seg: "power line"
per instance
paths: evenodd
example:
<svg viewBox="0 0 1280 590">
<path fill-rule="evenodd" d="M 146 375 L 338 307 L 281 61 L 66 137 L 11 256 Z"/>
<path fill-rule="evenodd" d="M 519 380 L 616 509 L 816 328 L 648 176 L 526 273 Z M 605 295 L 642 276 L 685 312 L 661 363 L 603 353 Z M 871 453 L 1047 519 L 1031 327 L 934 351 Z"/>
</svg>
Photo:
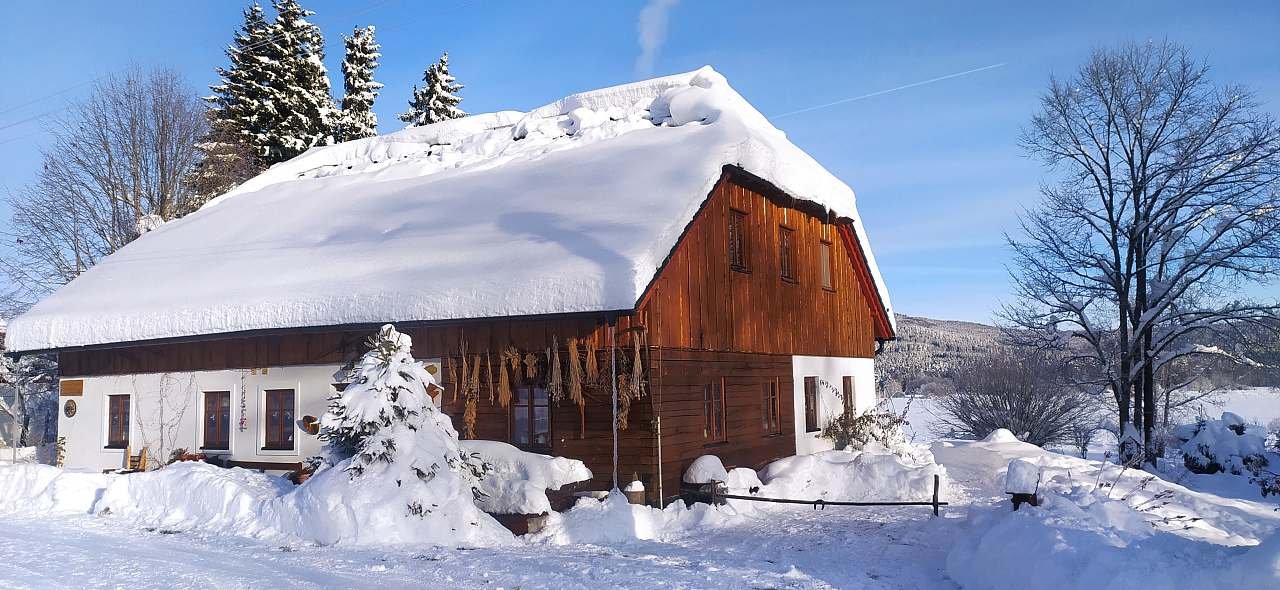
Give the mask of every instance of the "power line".
<svg viewBox="0 0 1280 590">
<path fill-rule="evenodd" d="M 934 83 L 1001 67 L 1007 64 L 1003 62 L 924 80 L 866 94 L 787 112 L 769 117 L 775 119 L 806 113 L 848 103 L 920 86 Z"/>
</svg>

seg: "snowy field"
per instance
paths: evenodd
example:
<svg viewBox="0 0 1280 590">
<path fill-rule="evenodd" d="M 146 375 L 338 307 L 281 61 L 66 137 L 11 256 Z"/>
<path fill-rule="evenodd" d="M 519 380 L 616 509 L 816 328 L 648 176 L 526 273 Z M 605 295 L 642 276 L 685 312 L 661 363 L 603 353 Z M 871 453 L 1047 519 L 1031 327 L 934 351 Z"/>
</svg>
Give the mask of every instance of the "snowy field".
<svg viewBox="0 0 1280 590">
<path fill-rule="evenodd" d="M 373 587 L 522 588 L 1007 588 L 1011 579 L 1024 588 L 1280 588 L 1280 507 L 1248 497 L 1252 490 L 1196 481 L 1169 482 L 1142 472 L 1044 451 L 997 431 L 985 441 L 930 441 L 925 426 L 933 408 L 915 399 L 910 412 L 919 445 L 905 458 L 882 451 L 831 453 L 785 460 L 757 474 L 746 470 L 731 470 L 726 478 L 737 494 L 764 479 L 762 495 L 866 500 L 899 492 L 918 496 L 933 473 L 945 474 L 943 517 L 934 518 L 927 507 L 814 508 L 733 501 L 724 508 L 674 506 L 663 511 L 626 505 L 617 500 L 587 501 L 550 523 L 545 532 L 508 543 L 467 548 L 402 545 L 397 547 L 328 545 L 249 534 L 200 516 L 209 508 L 198 500 L 162 499 L 135 482 L 133 500 L 112 487 L 108 504 L 122 508 L 102 515 L 98 486 L 110 484 L 110 477 L 72 473 L 53 486 L 16 476 L 21 467 L 0 466 L 0 588 L 124 587 L 128 588 Z M 1012 512 L 1005 493 L 1005 467 L 1014 459 L 1027 459 L 1040 470 L 1041 507 Z M 1244 400 L 1238 411 L 1261 422 L 1280 412 L 1268 398 L 1280 392 L 1252 390 L 1225 396 L 1224 403 Z M 129 502 L 150 501 L 149 510 L 126 510 Z M 261 486 L 257 474 L 240 476 Z"/>
</svg>

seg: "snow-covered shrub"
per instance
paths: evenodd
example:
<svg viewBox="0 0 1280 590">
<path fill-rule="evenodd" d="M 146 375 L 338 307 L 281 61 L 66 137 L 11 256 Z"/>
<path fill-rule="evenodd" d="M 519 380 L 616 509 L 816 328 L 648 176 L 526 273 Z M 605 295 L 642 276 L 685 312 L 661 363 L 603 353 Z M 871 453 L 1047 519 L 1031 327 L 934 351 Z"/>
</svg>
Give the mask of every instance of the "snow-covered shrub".
<svg viewBox="0 0 1280 590">
<path fill-rule="evenodd" d="M 714 481 L 725 482 L 728 478 L 728 472 L 719 458 L 714 455 L 703 455 L 693 461 L 683 475 L 683 482 L 691 484 L 705 484 Z"/>
<path fill-rule="evenodd" d="M 829 421 L 822 431 L 822 436 L 832 441 L 837 449 L 863 450 L 869 444 L 874 443 L 891 450 L 901 449 L 909 444 L 902 430 L 907 423 L 906 416 L 910 404 L 897 414 L 890 409 L 887 398 L 870 410 L 856 415 L 845 413 Z"/>
<path fill-rule="evenodd" d="M 1196 423 L 1180 426 L 1175 429 L 1173 435 L 1179 444 L 1187 469 L 1195 473 L 1210 474 L 1224 472 L 1239 475 L 1255 471 L 1268 465 L 1264 436 L 1256 428 L 1248 426 L 1241 416 L 1225 411 L 1218 420 L 1200 418 Z"/>
</svg>

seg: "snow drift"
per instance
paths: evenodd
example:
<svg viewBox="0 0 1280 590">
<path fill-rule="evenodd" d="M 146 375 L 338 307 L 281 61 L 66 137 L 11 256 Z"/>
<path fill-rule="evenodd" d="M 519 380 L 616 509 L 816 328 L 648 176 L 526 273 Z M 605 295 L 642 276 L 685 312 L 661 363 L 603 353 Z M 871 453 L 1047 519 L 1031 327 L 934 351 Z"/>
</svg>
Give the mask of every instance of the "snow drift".
<svg viewBox="0 0 1280 590">
<path fill-rule="evenodd" d="M 1012 584 L 1033 589 L 1119 589 L 1140 587 L 1249 588 L 1276 587 L 1280 582 L 1280 514 L 1265 505 L 1197 492 L 1134 469 L 1052 453 L 1000 433 L 981 441 L 943 441 L 933 444 L 932 452 L 954 475 L 986 484 L 993 490 L 1002 490 L 1008 465 L 1015 464 L 1028 481 L 1037 470 L 1041 507 L 1024 506 L 1016 513 L 1007 501 L 971 508 L 965 529 L 947 557 L 947 573 L 963 587 L 977 590 L 1007 588 Z"/>
<path fill-rule="evenodd" d="M 926 450 L 919 460 L 898 455 L 876 444 L 869 444 L 860 452 L 834 450 L 782 459 L 769 464 L 761 473 L 760 479 L 763 483 L 760 494 L 764 496 L 799 499 L 819 499 L 831 501 L 870 501 L 883 500 L 926 501 L 932 498 L 935 474 L 945 486 L 947 470 L 934 462 Z"/>
<path fill-rule="evenodd" d="M 557 490 L 566 485 L 591 479 L 592 473 L 581 461 L 526 452 L 506 443 L 496 441 L 476 440 L 460 441 L 463 449 L 481 460 L 489 466 L 491 471 L 480 483 L 479 490 L 482 495 L 476 502 L 486 512 L 497 514 L 539 514 L 552 511 L 546 494 L 546 490 Z"/>
<path fill-rule="evenodd" d="M 728 165 L 738 166 L 799 198 L 851 219 L 883 301 L 888 302 L 850 188 L 789 141 L 709 66 L 698 71 L 573 95 L 527 113 L 503 112 L 472 116 L 312 150 L 276 166 L 192 214 L 156 228 L 110 256 L 11 322 L 6 345 L 20 351 L 263 329 L 631 309 Z"/>
</svg>

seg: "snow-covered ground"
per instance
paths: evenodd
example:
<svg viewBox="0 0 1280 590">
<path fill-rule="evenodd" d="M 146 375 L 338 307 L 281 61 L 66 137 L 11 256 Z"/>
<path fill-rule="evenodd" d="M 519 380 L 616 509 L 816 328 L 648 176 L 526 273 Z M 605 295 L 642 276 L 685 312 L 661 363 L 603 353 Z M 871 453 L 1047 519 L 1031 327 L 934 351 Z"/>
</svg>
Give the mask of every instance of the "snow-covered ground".
<svg viewBox="0 0 1280 590">
<path fill-rule="evenodd" d="M 671 506 L 665 511 L 625 505 L 618 496 L 601 503 L 586 499 L 565 515 L 553 516 L 545 532 L 498 545 L 467 548 L 316 545 L 305 541 L 257 537 L 186 520 L 171 528 L 121 512 L 94 515 L 82 508 L 100 500 L 92 490 L 110 486 L 111 475 L 74 474 L 49 495 L 18 484 L 2 470 L 50 468 L 0 466 L 0 556 L 0 588 L 104 587 L 156 588 L 321 587 L 416 587 L 428 582 L 457 588 L 1006 588 L 1012 580 L 1027 588 L 1129 588 L 1139 581 L 1159 587 L 1216 588 L 1280 588 L 1280 511 L 1274 503 L 1246 499 L 1249 491 L 1155 478 L 1144 472 L 1044 451 L 999 432 L 984 441 L 935 441 L 911 457 L 837 452 L 785 460 L 758 474 L 737 468 L 724 475 L 737 494 L 761 484 L 759 495 L 865 499 L 897 492 L 918 495 L 935 472 L 945 477 L 943 517 L 934 518 L 927 507 L 826 508 L 733 502 L 725 508 Z M 1016 458 L 1038 466 L 1043 505 L 1012 512 L 1005 492 L 1005 467 Z M 926 442 L 931 405 L 915 400 L 911 409 L 918 442 Z"/>
<path fill-rule="evenodd" d="M 385 550 L 279 545 L 220 535 L 147 529 L 96 516 L 21 517 L 0 516 L 0 551 L 6 565 L 0 568 L 0 588 L 113 587 L 172 589 L 177 588 L 320 587 L 379 588 L 421 587 L 425 583 L 448 588 L 885 588 L 955 588 L 942 569 L 949 542 L 961 524 L 962 510 L 945 510 L 943 518 L 932 519 L 927 508 L 839 509 L 816 511 L 808 507 L 777 507 L 769 515 L 704 529 L 693 529 L 656 541 L 561 545 L 537 540 L 503 548 L 455 549 L 431 548 Z"/>
</svg>

